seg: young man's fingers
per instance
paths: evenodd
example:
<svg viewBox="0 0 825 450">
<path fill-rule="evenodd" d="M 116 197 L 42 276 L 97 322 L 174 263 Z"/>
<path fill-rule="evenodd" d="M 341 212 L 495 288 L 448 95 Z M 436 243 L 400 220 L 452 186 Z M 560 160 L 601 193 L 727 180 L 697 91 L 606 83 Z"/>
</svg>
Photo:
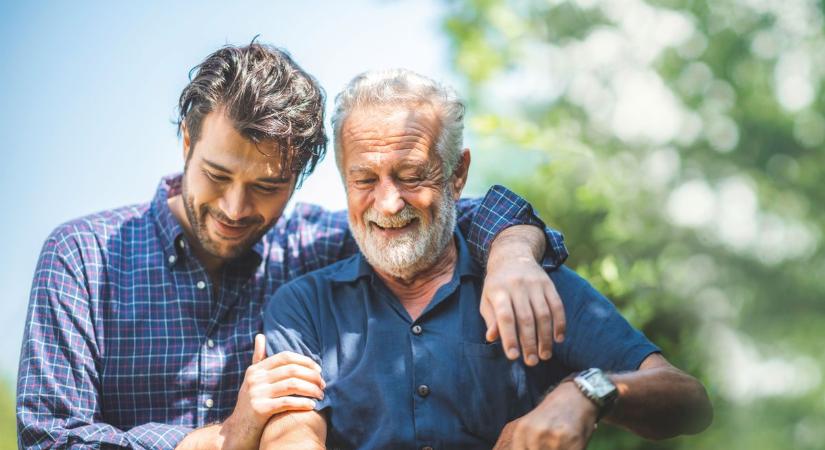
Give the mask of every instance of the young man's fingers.
<svg viewBox="0 0 825 450">
<path fill-rule="evenodd" d="M 327 387 L 319 371 L 307 367 L 302 365 L 294 364 L 286 364 L 274 368 L 268 369 L 266 376 L 262 378 L 262 381 L 268 384 L 271 384 L 290 379 L 300 379 L 313 384 L 322 389 Z"/>
<path fill-rule="evenodd" d="M 262 361 L 262 368 L 269 369 L 288 364 L 298 364 L 321 372 L 321 367 L 316 362 L 309 357 L 292 352 L 284 351 L 268 357 Z"/>
<path fill-rule="evenodd" d="M 267 398 L 275 398 L 287 396 L 300 396 L 321 399 L 324 397 L 323 390 L 315 384 L 299 378 L 289 378 L 267 385 L 261 386 L 255 390 L 254 394 L 264 396 Z"/>
<path fill-rule="evenodd" d="M 546 283 L 544 287 L 545 295 L 545 299 L 550 309 L 552 316 L 554 327 L 554 332 L 555 342 L 559 343 L 564 341 L 566 332 L 566 317 L 563 303 L 553 283 Z"/>
<path fill-rule="evenodd" d="M 490 298 L 495 311 L 497 326 L 505 353 L 508 359 L 514 360 L 518 358 L 520 354 L 518 347 L 518 341 L 516 333 L 516 321 L 512 303 L 508 295 L 501 293 Z"/>
<path fill-rule="evenodd" d="M 482 290 L 482 300 L 480 303 L 480 313 L 485 323 L 486 329 L 485 337 L 488 343 L 497 339 L 496 318 L 492 306 L 486 296 L 486 292 Z M 494 337 L 490 338 L 492 334 Z"/>
<path fill-rule="evenodd" d="M 553 339 L 553 318 L 549 306 L 546 301 L 544 292 L 541 288 L 531 289 L 530 296 L 530 302 L 536 322 L 538 341 L 538 347 L 539 357 L 543 360 L 548 360 L 552 357 Z"/>
<path fill-rule="evenodd" d="M 530 299 L 525 291 L 518 291 L 511 296 L 517 322 L 518 338 L 520 343 L 525 364 L 529 366 L 534 366 L 539 362 L 536 339 L 536 323 L 532 308 L 530 304 Z"/>
<path fill-rule="evenodd" d="M 252 359 L 252 364 L 255 364 L 261 361 L 266 357 L 265 340 L 265 336 L 262 334 L 256 334 L 254 338 L 254 347 Z"/>
</svg>

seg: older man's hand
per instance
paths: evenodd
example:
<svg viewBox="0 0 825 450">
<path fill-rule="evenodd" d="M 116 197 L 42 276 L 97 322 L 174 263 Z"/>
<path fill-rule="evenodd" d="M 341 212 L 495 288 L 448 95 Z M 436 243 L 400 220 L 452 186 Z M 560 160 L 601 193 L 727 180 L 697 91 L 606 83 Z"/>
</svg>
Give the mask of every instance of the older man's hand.
<svg viewBox="0 0 825 450">
<path fill-rule="evenodd" d="M 501 433 L 494 450 L 538 449 L 547 450 L 580 450 L 585 449 L 595 428 L 598 412 L 596 406 L 580 392 L 573 382 L 563 382 L 547 396 L 541 404 L 529 413 L 507 424 Z"/>
<path fill-rule="evenodd" d="M 561 342 L 564 338 L 566 320 L 563 305 L 552 281 L 537 261 L 542 257 L 546 243 L 544 235 L 539 228 L 528 225 L 519 225 L 504 230 L 493 242 L 487 264 L 487 271 L 482 294 L 480 310 L 487 326 L 486 340 L 493 341 L 500 336 L 508 359 L 514 360 L 523 355 L 525 363 L 530 366 L 537 364 L 540 359 L 546 360 L 552 357 L 553 341 Z"/>
</svg>

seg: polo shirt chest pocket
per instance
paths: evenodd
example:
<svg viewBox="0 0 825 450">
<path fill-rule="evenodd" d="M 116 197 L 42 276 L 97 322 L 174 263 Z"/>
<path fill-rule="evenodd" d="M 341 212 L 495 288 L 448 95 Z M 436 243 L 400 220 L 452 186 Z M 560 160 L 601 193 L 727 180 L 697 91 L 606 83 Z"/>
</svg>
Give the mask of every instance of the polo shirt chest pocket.
<svg viewBox="0 0 825 450">
<path fill-rule="evenodd" d="M 462 347 L 460 379 L 461 413 L 462 424 L 468 432 L 489 442 L 492 447 L 504 426 L 509 422 L 527 413 L 532 409 L 535 402 L 528 388 L 525 367 L 520 360 L 511 361 L 506 358 L 500 341 L 490 344 L 471 342 L 463 342 Z"/>
</svg>

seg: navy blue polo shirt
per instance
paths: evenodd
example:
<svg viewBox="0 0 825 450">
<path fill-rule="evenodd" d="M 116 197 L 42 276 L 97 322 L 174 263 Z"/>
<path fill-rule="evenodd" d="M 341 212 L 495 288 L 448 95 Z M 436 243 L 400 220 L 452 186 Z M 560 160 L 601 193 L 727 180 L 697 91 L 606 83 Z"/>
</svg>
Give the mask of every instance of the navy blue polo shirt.
<svg viewBox="0 0 825 450">
<path fill-rule="evenodd" d="M 337 448 L 452 449 L 492 447 L 506 423 L 531 411 L 540 401 L 544 393 L 570 373 L 592 367 L 610 371 L 635 370 L 648 355 L 660 350 L 623 319 L 612 304 L 579 276 L 564 266 L 549 273 L 564 303 L 567 320 L 566 341 L 555 345 L 553 358 L 532 368 L 506 358 L 500 343 L 485 343 L 485 325 L 478 308 L 484 279 L 482 269 L 472 260 L 463 237 L 456 231 L 458 258 L 452 281 L 440 287 L 419 318 L 414 322 L 393 293 L 389 290 L 360 253 L 283 285 L 268 301 L 263 314 L 269 354 L 287 350 L 309 356 L 320 363 L 327 386 L 317 409 L 326 411 L 328 423 L 327 446 Z"/>
</svg>

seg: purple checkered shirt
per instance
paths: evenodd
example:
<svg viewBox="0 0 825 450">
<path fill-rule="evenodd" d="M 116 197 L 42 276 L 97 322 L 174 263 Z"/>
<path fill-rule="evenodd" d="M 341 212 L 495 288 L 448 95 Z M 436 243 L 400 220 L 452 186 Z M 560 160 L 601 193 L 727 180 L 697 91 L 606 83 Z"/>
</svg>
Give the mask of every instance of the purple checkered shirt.
<svg viewBox="0 0 825 450">
<path fill-rule="evenodd" d="M 217 292 L 200 262 L 194 256 L 166 200 L 180 192 L 180 175 L 163 179 L 151 204 L 126 207 L 91 215 L 60 226 L 46 239 L 34 276 L 18 374 L 17 413 L 20 446 L 27 448 L 93 448 L 117 446 L 132 448 L 173 448 L 193 429 L 225 419 L 232 412 L 245 371 L 252 359 L 253 336 L 261 330 L 261 304 L 286 281 L 351 255 L 357 247 L 348 230 L 346 212 L 328 212 L 314 205 L 298 205 L 290 218 L 282 217 L 248 254 L 224 267 Z M 544 226 L 527 202 L 501 186 L 492 187 L 482 200 L 460 200 L 458 224 L 467 236 L 474 259 L 486 261 L 486 252 L 497 233 L 510 225 L 524 223 Z M 545 227 L 548 243 L 545 265 L 556 266 L 567 257 L 562 235 Z"/>
</svg>

